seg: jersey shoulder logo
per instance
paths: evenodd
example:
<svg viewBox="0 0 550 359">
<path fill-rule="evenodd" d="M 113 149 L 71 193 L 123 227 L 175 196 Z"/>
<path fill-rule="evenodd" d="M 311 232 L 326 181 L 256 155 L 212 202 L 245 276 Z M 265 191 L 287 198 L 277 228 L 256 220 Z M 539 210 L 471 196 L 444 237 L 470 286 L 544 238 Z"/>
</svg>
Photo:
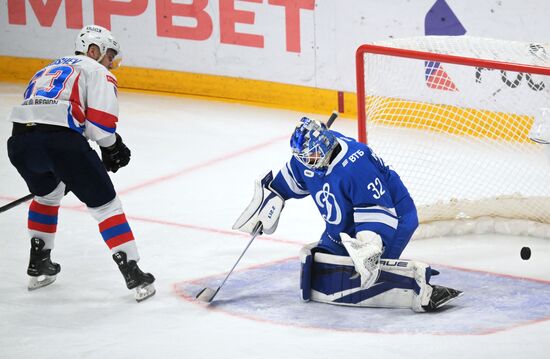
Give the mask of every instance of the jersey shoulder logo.
<svg viewBox="0 0 550 359">
<path fill-rule="evenodd" d="M 327 223 L 336 225 L 340 223 L 342 219 L 342 213 L 335 196 L 330 190 L 330 186 L 327 182 L 323 186 L 322 190 L 317 192 L 314 197 L 315 201 L 318 206 L 320 211 L 323 218 Z"/>
<path fill-rule="evenodd" d="M 365 152 L 362 150 L 357 150 L 351 154 L 345 159 L 342 162 L 342 167 L 346 167 L 350 162 L 353 163 L 359 159 L 360 157 L 364 156 Z"/>
<path fill-rule="evenodd" d="M 107 75 L 106 74 L 107 81 L 111 83 L 116 87 L 118 87 L 118 85 L 117 81 L 113 76 Z"/>
</svg>

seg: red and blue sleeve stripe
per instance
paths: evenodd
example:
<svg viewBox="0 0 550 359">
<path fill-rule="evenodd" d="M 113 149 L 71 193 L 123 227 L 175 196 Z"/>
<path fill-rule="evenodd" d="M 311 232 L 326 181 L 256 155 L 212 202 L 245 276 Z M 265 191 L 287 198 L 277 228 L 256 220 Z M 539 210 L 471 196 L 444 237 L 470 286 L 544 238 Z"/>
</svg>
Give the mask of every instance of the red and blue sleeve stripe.
<svg viewBox="0 0 550 359">
<path fill-rule="evenodd" d="M 28 219 L 28 229 L 30 230 L 42 232 L 47 233 L 55 233 L 57 228 L 59 206 L 50 206 L 41 204 L 33 200 L 29 208 Z"/>
<path fill-rule="evenodd" d="M 88 121 L 105 131 L 111 133 L 115 133 L 116 129 L 116 125 L 118 121 L 118 117 L 109 113 L 99 110 L 91 108 L 88 108 L 86 113 Z"/>
<path fill-rule="evenodd" d="M 134 238 L 133 234 L 124 214 L 119 214 L 108 218 L 105 220 L 99 223 L 99 229 L 104 240 L 108 247 L 111 249 L 118 246 L 135 239 Z"/>
</svg>

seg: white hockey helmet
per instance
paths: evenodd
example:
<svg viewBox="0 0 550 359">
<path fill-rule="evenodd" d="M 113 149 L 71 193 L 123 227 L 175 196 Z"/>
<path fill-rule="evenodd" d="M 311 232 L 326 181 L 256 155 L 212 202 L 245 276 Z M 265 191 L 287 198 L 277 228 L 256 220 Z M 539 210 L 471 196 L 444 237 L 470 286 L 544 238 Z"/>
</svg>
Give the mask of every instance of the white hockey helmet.
<svg viewBox="0 0 550 359">
<path fill-rule="evenodd" d="M 118 41 L 113 36 L 110 31 L 103 27 L 96 25 L 87 25 L 78 34 L 75 41 L 75 53 L 81 53 L 86 54 L 90 45 L 94 44 L 98 46 L 100 51 L 101 56 L 97 61 L 101 61 L 105 55 L 108 49 L 114 50 L 119 56 L 120 52 L 120 47 Z"/>
</svg>

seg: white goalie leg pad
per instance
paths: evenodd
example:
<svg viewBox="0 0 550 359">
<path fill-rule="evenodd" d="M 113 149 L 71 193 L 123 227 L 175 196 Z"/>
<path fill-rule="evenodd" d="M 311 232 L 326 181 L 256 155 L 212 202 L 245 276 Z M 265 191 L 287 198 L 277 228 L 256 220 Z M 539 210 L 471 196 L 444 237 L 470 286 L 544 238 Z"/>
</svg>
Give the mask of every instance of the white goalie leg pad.
<svg viewBox="0 0 550 359">
<path fill-rule="evenodd" d="M 431 267 L 427 264 L 422 262 L 397 259 L 381 259 L 381 270 L 387 273 L 413 279 L 415 283 L 413 290 L 413 293 L 411 305 L 411 309 L 416 312 L 424 312 L 423 306 L 428 305 L 432 292 L 432 287 L 428 284 L 432 272 Z"/>
<path fill-rule="evenodd" d="M 301 252 L 302 266 L 301 281 L 302 299 L 338 305 L 364 307 L 406 308 L 423 313 L 422 306 L 428 304 L 432 289 L 428 283 L 431 269 L 428 265 L 420 262 L 404 260 L 381 260 L 381 270 L 379 280 L 372 286 L 368 288 L 361 288 L 360 281 L 356 276 L 355 266 L 350 257 L 333 255 L 324 253 L 315 253 L 315 244 L 303 247 Z M 312 258 L 308 273 L 308 257 Z M 308 285 L 310 290 L 308 295 L 307 291 Z"/>
<path fill-rule="evenodd" d="M 232 228 L 247 233 L 251 234 L 260 222 L 263 227 L 262 233 L 271 234 L 276 230 L 281 212 L 284 207 L 284 200 L 275 192 L 270 189 L 269 185 L 273 179 L 273 173 L 270 171 L 261 178 L 255 181 L 254 195 L 250 203 L 236 221 Z"/>
</svg>

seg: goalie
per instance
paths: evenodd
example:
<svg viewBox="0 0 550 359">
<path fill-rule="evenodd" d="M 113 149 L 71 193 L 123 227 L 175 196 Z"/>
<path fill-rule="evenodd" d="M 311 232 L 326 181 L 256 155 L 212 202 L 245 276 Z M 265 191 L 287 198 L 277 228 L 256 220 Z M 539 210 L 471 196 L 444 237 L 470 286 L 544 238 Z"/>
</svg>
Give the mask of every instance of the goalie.
<svg viewBox="0 0 550 359">
<path fill-rule="evenodd" d="M 326 227 L 318 243 L 305 246 L 301 251 L 301 291 L 302 299 L 341 305 L 371 307 L 410 308 L 416 312 L 434 311 L 460 295 L 461 291 L 429 284 L 430 276 L 437 273 L 426 264 L 414 261 L 400 260 L 400 256 L 418 225 L 416 206 L 397 173 L 388 167 L 368 146 L 329 129 L 324 123 L 304 117 L 295 128 L 290 141 L 293 156 L 274 178 L 271 172 L 255 182 L 255 193 L 252 201 L 235 223 L 233 228 L 250 234 L 261 224 L 263 233 L 270 234 L 274 232 L 286 200 L 311 196 L 326 223 Z"/>
</svg>

